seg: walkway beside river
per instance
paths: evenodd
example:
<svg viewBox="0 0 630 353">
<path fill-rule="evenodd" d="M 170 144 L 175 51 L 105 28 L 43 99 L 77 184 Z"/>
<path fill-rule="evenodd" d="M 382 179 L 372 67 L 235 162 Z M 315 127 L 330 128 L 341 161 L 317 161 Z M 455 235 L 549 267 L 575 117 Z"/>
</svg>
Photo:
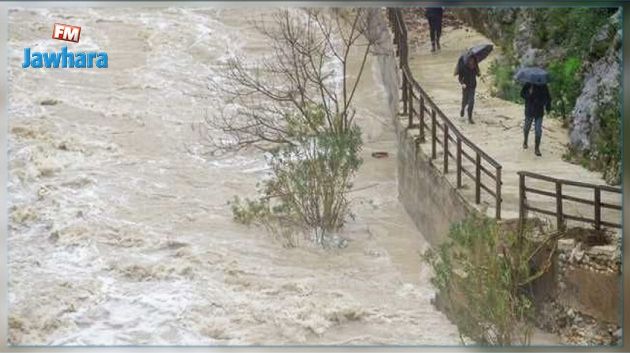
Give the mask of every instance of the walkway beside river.
<svg viewBox="0 0 630 353">
<path fill-rule="evenodd" d="M 480 64 L 482 75 L 478 82 L 474 112 L 473 116 L 476 124 L 472 125 L 467 122 L 467 118 L 460 118 L 461 88 L 454 74 L 455 65 L 459 56 L 470 46 L 492 42 L 472 29 L 464 27 L 444 27 L 441 42 L 442 50 L 435 53 L 430 52 L 429 34 L 424 31 L 420 34 L 413 31 L 409 32 L 410 49 L 409 54 L 409 65 L 414 77 L 440 108 L 462 133 L 502 165 L 503 187 L 502 219 L 518 218 L 519 182 L 517 172 L 523 170 L 558 178 L 596 184 L 605 184 L 600 173 L 590 171 L 579 165 L 569 163 L 562 158 L 569 142 L 568 130 L 563 127 L 560 120 L 548 117 L 544 117 L 541 149 L 542 157 L 534 156 L 534 134 L 532 126 L 529 142 L 530 148 L 526 150 L 522 149 L 523 136 L 524 106 L 500 99 L 491 96 L 491 77 L 489 73 L 489 66 L 501 49 L 496 47 L 492 54 Z M 593 218 L 593 207 L 564 200 L 564 211 L 569 214 Z M 548 210 L 554 210 L 556 206 L 553 198 L 528 194 L 528 200 L 537 207 Z M 585 199 L 593 200 L 593 190 L 566 187 L 566 193 Z M 619 195 L 602 191 L 602 202 L 621 204 Z M 494 200 L 482 191 L 482 204 L 487 202 L 489 215 L 494 215 Z M 541 183 L 528 179 L 528 186 L 551 191 L 548 183 Z M 612 210 L 606 212 L 605 217 L 620 222 L 621 212 Z M 462 193 L 474 201 L 474 187 L 467 186 L 462 189 Z M 430 138 L 421 147 L 427 154 L 431 151 Z M 455 184 L 455 168 L 451 168 L 447 176 Z M 440 171 L 441 151 L 439 147 L 436 165 Z M 483 184 L 494 185 L 487 177 Z"/>
</svg>

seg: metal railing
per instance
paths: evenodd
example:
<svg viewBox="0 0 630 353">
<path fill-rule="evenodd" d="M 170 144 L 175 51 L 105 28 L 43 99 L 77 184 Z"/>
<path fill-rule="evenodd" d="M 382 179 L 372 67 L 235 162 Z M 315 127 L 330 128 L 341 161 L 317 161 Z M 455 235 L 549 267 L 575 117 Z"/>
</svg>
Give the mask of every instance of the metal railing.
<svg viewBox="0 0 630 353">
<path fill-rule="evenodd" d="M 523 171 L 519 171 L 519 215 L 521 220 L 525 218 L 527 210 L 555 217 L 556 223 L 558 229 L 564 229 L 566 220 L 572 220 L 592 224 L 598 230 L 603 227 L 618 228 L 622 228 L 622 223 L 603 220 L 602 209 L 612 209 L 622 212 L 621 199 L 622 193 L 621 188 L 604 185 L 599 185 L 555 178 L 530 172 Z M 563 205 L 564 200 L 578 203 L 593 206 L 593 218 L 589 218 L 576 215 L 571 215 L 564 212 Z M 555 199 L 555 210 L 546 210 L 530 206 L 527 201 L 527 193 L 537 194 Z M 563 191 L 563 186 L 571 186 L 579 188 L 593 189 L 593 200 L 578 197 L 570 195 Z M 554 185 L 556 189 L 552 192 L 526 186 L 526 178 L 530 178 L 549 183 Z M 619 195 L 619 204 L 611 204 L 602 201 L 602 192 L 614 193 Z"/>
<path fill-rule="evenodd" d="M 442 166 L 444 175 L 449 172 L 451 159 L 454 159 L 457 184 L 457 188 L 463 188 L 462 174 L 468 177 L 474 182 L 475 194 L 475 203 L 480 204 L 482 190 L 495 199 L 495 215 L 496 219 L 501 219 L 501 206 L 502 166 L 469 139 L 465 137 L 440 109 L 413 76 L 408 65 L 408 53 L 407 30 L 400 9 L 388 8 L 388 18 L 394 34 L 394 41 L 399 59 L 399 66 L 402 72 L 402 89 L 403 114 L 408 116 L 407 129 L 418 128 L 420 131 L 419 142 L 426 142 L 426 136 L 425 131 L 430 131 L 431 153 L 431 159 L 436 160 L 439 147 L 443 154 Z M 487 185 L 482 182 L 482 173 L 491 179 L 494 185 Z M 465 165 L 466 160 L 473 164 L 472 170 L 467 169 Z"/>
</svg>

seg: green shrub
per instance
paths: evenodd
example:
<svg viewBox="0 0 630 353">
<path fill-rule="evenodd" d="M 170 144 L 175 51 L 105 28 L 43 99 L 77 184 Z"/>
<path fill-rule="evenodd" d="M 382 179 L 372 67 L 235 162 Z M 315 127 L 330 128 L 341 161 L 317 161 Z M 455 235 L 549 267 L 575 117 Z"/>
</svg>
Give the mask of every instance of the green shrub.
<svg viewBox="0 0 630 353">
<path fill-rule="evenodd" d="M 620 109 L 616 104 L 607 104 L 599 108 L 596 113 L 598 115 L 600 124 L 598 136 L 595 141 L 598 154 L 606 158 L 604 160 L 615 159 L 620 159 L 621 150 L 620 149 L 620 130 L 621 126 Z"/>
<path fill-rule="evenodd" d="M 563 7 L 562 8 L 531 9 L 533 36 L 531 42 L 535 48 L 546 49 L 553 46 L 565 48 L 569 56 L 581 56 L 589 50 L 590 40 L 601 28 L 609 19 L 609 17 L 618 9 L 614 8 Z"/>
<path fill-rule="evenodd" d="M 601 164 L 600 168 L 604 173 L 603 177 L 609 184 L 619 184 L 621 180 L 621 114 L 618 102 L 615 101 L 599 108 L 597 112 L 600 124 L 597 136 L 595 140 L 595 148 L 597 152 L 597 158 Z"/>
<path fill-rule="evenodd" d="M 499 98 L 519 103 L 522 103 L 522 99 L 520 96 L 521 85 L 513 79 L 515 66 L 502 60 L 496 60 L 491 63 L 489 68 L 494 80 L 494 86 L 493 95 Z"/>
<path fill-rule="evenodd" d="M 297 217 L 298 222 L 309 228 L 326 232 L 338 230 L 344 223 L 349 211 L 346 194 L 351 187 L 351 180 L 361 164 L 361 160 L 358 156 L 361 144 L 361 132 L 357 126 L 343 133 L 323 132 L 315 136 L 300 139 L 296 145 L 286 146 L 274 151 L 269 161 L 274 177 L 266 182 L 265 194 L 277 198 L 282 206 L 282 210 Z"/>
<path fill-rule="evenodd" d="M 356 125 L 342 132 L 326 130 L 317 131 L 317 126 L 306 127 L 291 123 L 292 119 L 288 116 L 289 126 L 293 140 L 292 144 L 282 145 L 271 151 L 268 160 L 271 170 L 271 178 L 263 182 L 258 200 L 246 200 L 242 203 L 237 197 L 232 204 L 232 210 L 235 221 L 245 224 L 259 223 L 276 230 L 283 228 L 305 229 L 313 231 L 316 236 L 316 241 L 321 244 L 325 235 L 341 228 L 350 214 L 348 200 L 345 196 L 352 186 L 351 182 L 362 161 L 359 156 L 362 143 L 360 130 Z M 321 115 L 323 121 L 321 110 L 313 108 L 306 111 L 318 115 L 309 121 L 318 121 L 317 116 Z"/>
<path fill-rule="evenodd" d="M 548 39 L 547 45 L 560 46 L 567 49 L 567 55 L 572 56 L 577 56 L 583 58 L 585 53 L 589 51 L 590 40 L 601 28 L 609 19 L 609 17 L 618 9 L 614 8 L 598 8 L 578 7 L 576 8 L 552 8 L 539 10 L 534 22 L 535 33 L 542 32 Z"/>
<path fill-rule="evenodd" d="M 534 258 L 548 242 L 546 241 L 536 244 L 528 240 L 524 233 L 502 229 L 494 220 L 479 216 L 472 216 L 462 222 L 451 227 L 447 240 L 435 250 L 429 250 L 422 256 L 432 267 L 434 271 L 432 282 L 446 301 L 447 310 L 451 315 L 462 334 L 482 344 L 501 345 L 511 345 L 517 340 L 522 344 L 528 344 L 531 336 L 533 307 L 529 292 L 529 287 L 532 281 L 544 273 L 550 262 L 550 255 L 541 270 L 534 270 L 530 267 Z"/>
<path fill-rule="evenodd" d="M 234 221 L 242 224 L 249 225 L 268 218 L 270 214 L 270 209 L 268 199 L 252 200 L 247 198 L 243 201 L 236 195 L 233 200 L 229 202 L 233 215 Z"/>
<path fill-rule="evenodd" d="M 575 103 L 581 92 L 582 82 L 582 76 L 580 75 L 581 61 L 578 57 L 569 57 L 562 61 L 551 63 L 548 68 L 551 79 L 549 86 L 550 91 L 552 95 L 552 114 L 560 117 L 566 121 L 575 104 Z"/>
</svg>

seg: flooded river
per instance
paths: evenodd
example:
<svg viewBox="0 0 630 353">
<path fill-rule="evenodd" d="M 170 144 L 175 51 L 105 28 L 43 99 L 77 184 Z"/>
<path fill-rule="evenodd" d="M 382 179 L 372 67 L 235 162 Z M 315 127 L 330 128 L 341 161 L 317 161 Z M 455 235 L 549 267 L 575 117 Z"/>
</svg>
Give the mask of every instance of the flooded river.
<svg viewBox="0 0 630 353">
<path fill-rule="evenodd" d="M 289 250 L 262 229 L 234 224 L 228 202 L 235 195 L 252 196 L 256 182 L 267 174 L 263 156 L 253 151 L 215 158 L 204 155 L 197 126 L 208 110 L 220 108 L 222 98 L 208 95 L 208 80 L 236 53 L 255 55 L 265 50 L 247 19 L 268 15 L 268 11 L 201 8 L 14 9 L 10 12 L 9 86 L 9 336 L 12 344 L 94 345 L 393 344 L 459 344 L 457 329 L 429 303 L 436 290 L 429 284 L 430 272 L 418 256 L 428 246 L 397 200 L 395 135 L 375 59 L 371 57 L 356 103 L 360 107 L 357 118 L 364 132 L 364 160 L 352 193 L 354 218 L 342 232 L 349 244 L 345 249 L 323 250 L 304 242 Z M 67 44 L 70 50 L 108 51 L 109 69 L 74 70 L 21 68 L 24 47 L 39 51 L 57 50 L 65 44 L 49 39 L 53 22 L 82 26 L 80 44 Z M 390 158 L 376 159 L 369 156 L 375 151 L 388 151 Z"/>
</svg>

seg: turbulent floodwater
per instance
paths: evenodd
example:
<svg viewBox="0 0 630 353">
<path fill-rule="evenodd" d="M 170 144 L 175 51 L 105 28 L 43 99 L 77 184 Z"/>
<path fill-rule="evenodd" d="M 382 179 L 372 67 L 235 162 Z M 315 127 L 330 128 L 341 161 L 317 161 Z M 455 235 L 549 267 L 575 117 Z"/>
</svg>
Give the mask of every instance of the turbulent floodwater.
<svg viewBox="0 0 630 353">
<path fill-rule="evenodd" d="M 97 345 L 170 344 L 458 344 L 457 329 L 429 303 L 435 292 L 429 283 L 430 273 L 417 254 L 428 246 L 397 201 L 395 142 L 375 61 L 371 60 L 357 102 L 364 108 L 357 114 L 365 135 L 364 164 L 357 179 L 353 200 L 355 218 L 344 231 L 349 247 L 337 250 L 321 250 L 305 243 L 288 250 L 266 232 L 233 223 L 227 200 L 254 192 L 256 181 L 265 175 L 264 158 L 255 152 L 213 159 L 202 156 L 198 131 L 190 127 L 203 120 L 204 112 L 221 104 L 219 99 L 208 96 L 207 82 L 226 59 L 238 52 L 253 54 L 265 49 L 245 19 L 265 14 L 249 10 L 188 9 L 132 9 L 12 10 L 10 14 L 9 161 L 10 230 L 9 255 L 10 340 L 12 344 Z M 109 52 L 108 70 L 22 70 L 23 47 L 44 52 L 64 46 L 50 39 L 50 30 L 54 21 L 82 26 L 81 42 L 68 47 Z M 390 159 L 372 159 L 371 151 L 389 151 Z"/>
</svg>

